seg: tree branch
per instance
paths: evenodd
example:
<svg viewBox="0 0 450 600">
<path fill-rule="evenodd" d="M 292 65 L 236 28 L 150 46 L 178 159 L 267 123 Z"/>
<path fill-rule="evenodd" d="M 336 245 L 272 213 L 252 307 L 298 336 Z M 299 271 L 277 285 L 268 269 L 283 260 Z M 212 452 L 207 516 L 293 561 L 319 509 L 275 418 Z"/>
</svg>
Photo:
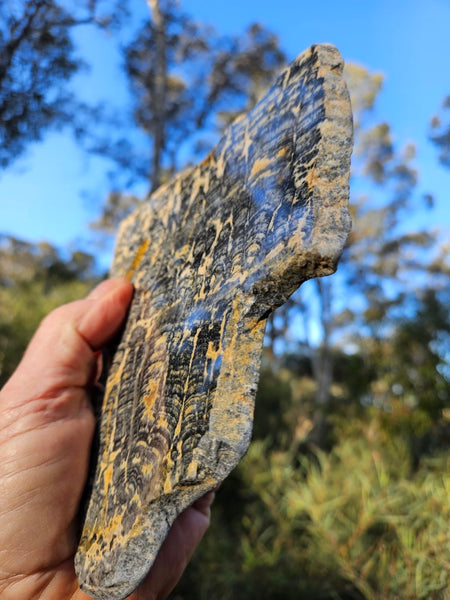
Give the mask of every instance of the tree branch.
<svg viewBox="0 0 450 600">
<path fill-rule="evenodd" d="M 16 22 L 22 26 L 20 28 L 16 36 L 10 38 L 1 51 L 0 58 L 0 87 L 7 74 L 12 62 L 15 53 L 23 42 L 28 36 L 32 28 L 35 19 L 42 8 L 48 3 L 45 0 L 40 3 L 28 2 L 26 8 L 25 13 L 21 19 Z M 31 6 L 34 10 L 27 14 L 27 13 Z M 14 35 L 16 28 L 12 28 L 12 34 Z"/>
</svg>

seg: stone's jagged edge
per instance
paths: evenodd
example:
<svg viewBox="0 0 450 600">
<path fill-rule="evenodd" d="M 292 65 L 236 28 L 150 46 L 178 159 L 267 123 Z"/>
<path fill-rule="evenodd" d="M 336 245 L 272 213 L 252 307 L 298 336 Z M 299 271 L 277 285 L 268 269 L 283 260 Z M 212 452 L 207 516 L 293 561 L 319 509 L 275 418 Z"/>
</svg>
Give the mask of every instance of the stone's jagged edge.
<svg viewBox="0 0 450 600">
<path fill-rule="evenodd" d="M 107 383 L 99 431 L 99 454 L 93 485 L 75 563 L 82 589 L 98 600 L 122 600 L 136 588 L 148 572 L 169 529 L 178 514 L 207 491 L 216 487 L 236 465 L 249 445 L 263 336 L 267 316 L 306 279 L 333 273 L 349 231 L 348 182 L 352 141 L 352 123 L 350 103 L 342 75 L 343 62 L 337 50 L 329 45 L 316 45 L 299 56 L 285 71 L 256 107 L 243 119 L 231 126 L 208 159 L 158 190 L 150 200 L 121 224 L 112 274 L 129 276 L 136 290 L 123 336 L 116 350 Z"/>
</svg>

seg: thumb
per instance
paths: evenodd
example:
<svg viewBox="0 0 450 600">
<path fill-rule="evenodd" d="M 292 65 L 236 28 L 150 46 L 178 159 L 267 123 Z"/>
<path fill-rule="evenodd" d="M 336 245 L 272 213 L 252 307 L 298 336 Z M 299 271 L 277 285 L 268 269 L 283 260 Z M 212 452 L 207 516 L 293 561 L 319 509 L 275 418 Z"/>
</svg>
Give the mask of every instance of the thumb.
<svg viewBox="0 0 450 600">
<path fill-rule="evenodd" d="M 113 278 L 105 281 L 95 288 L 83 302 L 88 309 L 79 322 L 77 326 L 77 331 L 94 351 L 99 349 L 112 339 L 122 324 L 129 306 L 133 292 L 133 287 L 129 280 L 125 278 Z"/>
<path fill-rule="evenodd" d="M 43 321 L 31 341 L 18 368 L 3 390 L 13 392 L 16 399 L 27 399 L 46 396 L 66 388 L 85 387 L 91 383 L 96 367 L 96 351 L 112 339 L 123 323 L 133 292 L 132 284 L 124 278 L 117 278 L 102 282 L 87 298 L 64 305 L 51 312 Z"/>
</svg>

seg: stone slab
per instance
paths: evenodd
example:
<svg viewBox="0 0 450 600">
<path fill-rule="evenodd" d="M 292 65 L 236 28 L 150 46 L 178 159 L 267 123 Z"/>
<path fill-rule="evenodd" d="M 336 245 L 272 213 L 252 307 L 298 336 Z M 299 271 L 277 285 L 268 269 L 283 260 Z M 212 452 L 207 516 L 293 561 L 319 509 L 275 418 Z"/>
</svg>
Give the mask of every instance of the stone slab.
<svg viewBox="0 0 450 600">
<path fill-rule="evenodd" d="M 93 484 L 76 559 L 76 569 L 82 589 L 98 600 L 122 600 L 135 589 L 148 572 L 173 521 L 182 510 L 223 481 L 245 453 L 251 438 L 253 411 L 266 318 L 306 279 L 333 273 L 350 229 L 348 186 L 352 136 L 352 117 L 348 93 L 342 75 L 343 63 L 339 52 L 330 45 L 315 45 L 299 56 L 281 75 L 256 107 L 227 130 L 217 147 L 201 164 L 184 172 L 159 190 L 121 225 L 111 274 L 128 276 L 136 290 L 125 328 L 116 350 L 108 378 L 99 427 L 99 449 Z"/>
</svg>

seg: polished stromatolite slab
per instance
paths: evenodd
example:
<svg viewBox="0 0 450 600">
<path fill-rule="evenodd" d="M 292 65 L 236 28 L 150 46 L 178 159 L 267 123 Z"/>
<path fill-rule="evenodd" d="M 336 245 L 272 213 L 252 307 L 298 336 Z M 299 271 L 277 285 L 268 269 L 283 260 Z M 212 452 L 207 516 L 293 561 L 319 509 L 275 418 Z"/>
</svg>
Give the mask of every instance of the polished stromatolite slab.
<svg viewBox="0 0 450 600">
<path fill-rule="evenodd" d="M 150 569 L 159 548 L 177 514 L 224 479 L 245 452 L 250 440 L 262 342 L 266 319 L 305 279 L 333 273 L 349 232 L 348 183 L 352 136 L 351 106 L 342 76 L 342 60 L 335 47 L 320 44 L 304 52 L 284 71 L 266 95 L 247 116 L 232 125 L 206 160 L 161 188 L 122 224 L 118 238 L 112 274 L 129 276 L 136 289 L 127 323 L 111 365 L 101 417 L 98 459 L 93 486 L 75 564 L 82 588 L 97 599 L 122 599 L 134 590 Z"/>
</svg>

